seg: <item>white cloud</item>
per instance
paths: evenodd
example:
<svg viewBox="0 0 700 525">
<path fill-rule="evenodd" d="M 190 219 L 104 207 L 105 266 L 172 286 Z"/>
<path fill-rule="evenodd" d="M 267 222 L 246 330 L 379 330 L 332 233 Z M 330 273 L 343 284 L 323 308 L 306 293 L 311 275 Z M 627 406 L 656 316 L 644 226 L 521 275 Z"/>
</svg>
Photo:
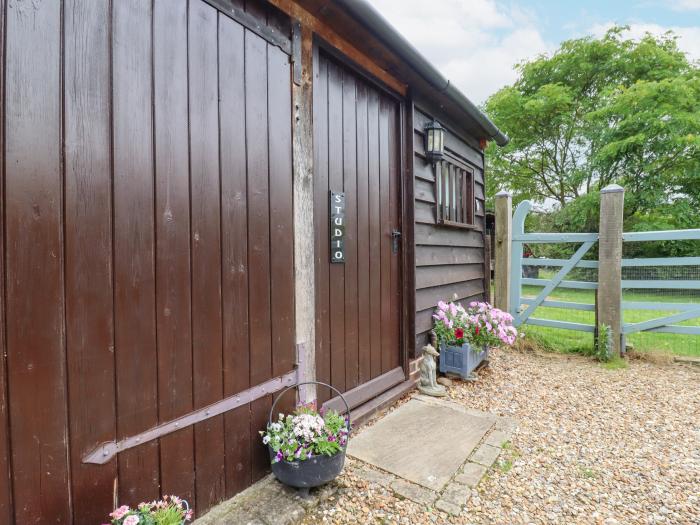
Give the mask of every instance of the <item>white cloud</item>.
<svg viewBox="0 0 700 525">
<path fill-rule="evenodd" d="M 691 60 L 700 60 L 700 26 L 691 27 L 671 26 L 665 27 L 657 24 L 649 23 L 636 23 L 629 24 L 630 28 L 626 35 L 637 40 L 647 33 L 658 36 L 663 34 L 670 30 L 678 36 L 678 45 L 680 49 L 686 53 Z M 604 24 L 599 24 L 592 27 L 590 31 L 594 36 L 602 36 L 615 23 L 609 22 Z M 700 5 L 700 0 L 695 1 Z"/>
<path fill-rule="evenodd" d="M 700 0 L 673 0 L 669 2 L 671 9 L 677 11 L 687 11 L 700 10 Z"/>
<path fill-rule="evenodd" d="M 454 84 L 476 103 L 481 103 L 502 87 L 513 82 L 517 76 L 513 68 L 516 63 L 554 49 L 552 45 L 547 43 L 536 27 L 536 16 L 516 6 L 505 6 L 494 0 L 439 0 L 439 9 L 435 9 L 437 0 L 430 2 L 415 0 L 374 0 L 373 5 Z"/>
</svg>

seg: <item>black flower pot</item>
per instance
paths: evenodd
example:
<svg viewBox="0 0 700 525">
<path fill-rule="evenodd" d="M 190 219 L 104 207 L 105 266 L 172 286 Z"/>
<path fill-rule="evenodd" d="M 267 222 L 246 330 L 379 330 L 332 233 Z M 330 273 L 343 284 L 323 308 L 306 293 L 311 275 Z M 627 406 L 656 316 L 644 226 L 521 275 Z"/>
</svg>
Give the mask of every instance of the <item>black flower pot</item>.
<svg viewBox="0 0 700 525">
<path fill-rule="evenodd" d="M 340 451 L 332 456 L 320 455 L 304 460 L 292 461 L 282 460 L 274 463 L 276 453 L 268 444 L 268 449 L 272 465 L 271 469 L 276 478 L 285 485 L 297 488 L 302 496 L 308 495 L 309 489 L 323 485 L 335 479 L 342 471 L 345 460 L 347 443 Z M 346 408 L 348 432 L 348 440 L 350 435 L 350 411 L 348 403 L 340 391 L 328 384 L 316 381 L 310 381 L 291 386 L 282 391 L 272 404 L 268 420 L 268 425 L 272 423 L 272 419 L 277 402 L 289 390 L 307 384 L 315 384 L 330 388 L 342 399 Z"/>
<path fill-rule="evenodd" d="M 307 460 L 291 462 L 284 460 L 272 463 L 272 471 L 278 480 L 284 484 L 295 488 L 304 489 L 314 488 L 329 482 L 336 478 L 341 472 L 343 468 L 345 460 L 345 448 L 332 456 L 321 455 L 315 456 Z M 275 453 L 269 446 L 268 448 L 271 460 L 275 459 Z"/>
</svg>

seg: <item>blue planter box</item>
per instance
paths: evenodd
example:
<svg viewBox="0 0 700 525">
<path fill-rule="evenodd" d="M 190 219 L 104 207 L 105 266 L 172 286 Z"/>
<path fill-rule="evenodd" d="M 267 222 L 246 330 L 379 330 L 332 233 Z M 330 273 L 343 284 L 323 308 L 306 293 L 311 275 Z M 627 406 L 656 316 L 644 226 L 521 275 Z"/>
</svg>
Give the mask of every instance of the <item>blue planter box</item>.
<svg viewBox="0 0 700 525">
<path fill-rule="evenodd" d="M 439 368 L 441 373 L 452 373 L 460 376 L 464 379 L 470 378 L 472 373 L 482 362 L 488 358 L 488 346 L 480 350 L 472 347 L 469 343 L 465 343 L 461 346 L 449 346 L 444 343 L 440 343 L 440 366 Z"/>
</svg>

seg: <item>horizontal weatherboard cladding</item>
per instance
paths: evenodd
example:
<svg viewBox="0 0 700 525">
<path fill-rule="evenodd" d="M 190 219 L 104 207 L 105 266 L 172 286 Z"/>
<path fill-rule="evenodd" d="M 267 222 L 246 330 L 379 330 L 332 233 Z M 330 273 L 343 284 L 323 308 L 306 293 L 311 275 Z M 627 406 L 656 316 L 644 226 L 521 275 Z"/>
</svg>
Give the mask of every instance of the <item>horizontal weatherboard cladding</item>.
<svg viewBox="0 0 700 525">
<path fill-rule="evenodd" d="M 435 168 L 425 160 L 423 131 L 425 124 L 433 120 L 433 115 L 429 115 L 416 107 L 414 111 L 413 149 L 414 154 L 415 245 L 416 315 L 415 329 L 416 341 L 416 356 L 420 355 L 422 347 L 429 342 L 429 332 L 432 328 L 432 315 L 438 301 L 455 299 L 463 303 L 482 299 L 486 290 L 484 276 L 484 162 L 483 152 L 476 147 L 476 140 L 472 137 L 460 137 L 448 129 L 445 138 L 446 153 L 454 160 L 465 165 L 474 171 L 475 225 L 468 229 L 438 225 L 436 219 Z M 435 115 L 438 121 L 441 116 Z"/>
</svg>

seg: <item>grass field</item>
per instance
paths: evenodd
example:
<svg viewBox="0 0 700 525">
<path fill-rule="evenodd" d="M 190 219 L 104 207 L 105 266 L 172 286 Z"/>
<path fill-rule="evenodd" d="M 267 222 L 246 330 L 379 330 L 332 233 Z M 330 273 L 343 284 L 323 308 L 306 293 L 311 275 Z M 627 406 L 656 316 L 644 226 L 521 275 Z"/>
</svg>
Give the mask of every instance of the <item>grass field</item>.
<svg viewBox="0 0 700 525">
<path fill-rule="evenodd" d="M 700 336 L 661 333 L 643 332 L 629 335 L 626 340 L 633 345 L 636 351 L 656 351 L 689 356 L 700 356 Z M 593 346 L 593 334 L 583 332 L 535 326 L 525 324 L 522 328 L 528 336 L 532 336 L 550 349 L 561 352 L 581 352 Z M 546 307 L 538 307 L 531 317 L 574 322 L 594 325 L 594 312 Z M 669 295 L 665 296 L 645 291 L 626 291 L 623 295 L 623 300 L 642 302 L 696 303 L 700 304 L 700 297 L 685 295 Z M 557 288 L 547 299 L 554 300 L 593 304 L 595 295 L 594 290 L 562 289 Z M 676 311 L 634 310 L 624 310 L 624 323 L 638 322 L 670 315 Z M 523 286 L 522 296 L 535 298 L 542 288 L 535 286 Z M 695 326 L 700 326 L 700 317 L 689 321 L 673 324 Z M 550 277 L 542 272 L 541 278 Z"/>
</svg>

